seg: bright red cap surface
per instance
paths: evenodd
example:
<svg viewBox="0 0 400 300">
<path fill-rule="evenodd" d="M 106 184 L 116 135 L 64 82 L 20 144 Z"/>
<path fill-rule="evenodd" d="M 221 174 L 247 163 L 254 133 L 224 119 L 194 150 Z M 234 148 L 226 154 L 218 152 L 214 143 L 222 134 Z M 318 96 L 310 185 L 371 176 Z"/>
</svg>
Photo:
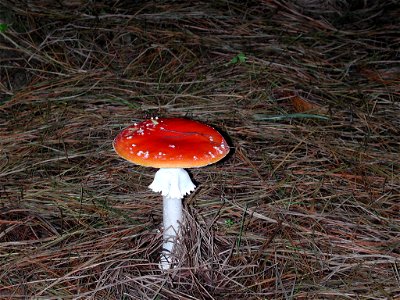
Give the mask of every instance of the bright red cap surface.
<svg viewBox="0 0 400 300">
<path fill-rule="evenodd" d="M 227 155 L 229 151 L 229 147 L 227 143 L 220 133 L 213 128 L 200 122 L 181 118 L 156 118 L 131 125 L 118 134 L 113 143 L 114 149 L 120 156 L 129 161 L 139 165 L 158 168 L 185 168 L 200 167 L 215 163 Z"/>
</svg>

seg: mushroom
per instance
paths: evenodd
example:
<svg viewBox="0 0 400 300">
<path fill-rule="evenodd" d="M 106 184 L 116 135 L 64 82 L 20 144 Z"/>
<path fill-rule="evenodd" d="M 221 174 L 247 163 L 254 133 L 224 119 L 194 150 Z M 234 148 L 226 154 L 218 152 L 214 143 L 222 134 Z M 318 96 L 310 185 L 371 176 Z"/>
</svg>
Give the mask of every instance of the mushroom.
<svg viewBox="0 0 400 300">
<path fill-rule="evenodd" d="M 141 166 L 159 168 L 155 175 L 154 180 L 149 187 L 152 191 L 161 193 L 163 197 L 163 248 L 160 266 L 163 270 L 171 268 L 174 248 L 182 219 L 182 200 L 184 196 L 191 193 L 195 187 L 188 174 L 183 168 L 191 168 L 202 167 L 217 162 L 227 155 L 229 151 L 229 146 L 221 134 L 213 128 L 205 124 L 192 120 L 181 118 L 153 118 L 130 126 L 122 130 L 114 140 L 113 146 L 118 155 L 127 160 Z"/>
</svg>

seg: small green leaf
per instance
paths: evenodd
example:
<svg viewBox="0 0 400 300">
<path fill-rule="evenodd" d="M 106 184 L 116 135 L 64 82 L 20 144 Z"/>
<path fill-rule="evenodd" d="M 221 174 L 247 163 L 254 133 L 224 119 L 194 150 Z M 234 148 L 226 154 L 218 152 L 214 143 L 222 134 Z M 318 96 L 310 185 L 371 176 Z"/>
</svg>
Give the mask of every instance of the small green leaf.
<svg viewBox="0 0 400 300">
<path fill-rule="evenodd" d="M 239 54 L 232 58 L 230 62 L 228 63 L 230 64 L 245 63 L 247 58 L 244 53 L 239 53 Z"/>
<path fill-rule="evenodd" d="M 240 63 L 245 63 L 247 58 L 244 53 L 239 53 L 237 56 L 238 59 Z"/>
<path fill-rule="evenodd" d="M 232 227 L 234 225 L 234 221 L 231 219 L 226 219 L 225 222 L 225 226 L 228 228 Z"/>
<path fill-rule="evenodd" d="M 4 32 L 8 29 L 8 25 L 4 23 L 0 23 L 0 32 Z"/>
</svg>

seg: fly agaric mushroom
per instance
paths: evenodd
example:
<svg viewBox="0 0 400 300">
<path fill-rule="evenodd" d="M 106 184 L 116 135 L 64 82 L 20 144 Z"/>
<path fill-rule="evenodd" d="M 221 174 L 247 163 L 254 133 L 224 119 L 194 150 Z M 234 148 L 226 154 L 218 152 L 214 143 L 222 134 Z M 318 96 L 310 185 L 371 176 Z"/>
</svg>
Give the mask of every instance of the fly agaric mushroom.
<svg viewBox="0 0 400 300">
<path fill-rule="evenodd" d="M 193 191 L 195 187 L 188 174 L 183 168 L 191 168 L 202 167 L 217 162 L 227 155 L 229 151 L 229 146 L 221 134 L 212 127 L 196 121 L 180 118 L 153 118 L 125 128 L 114 140 L 113 146 L 118 155 L 127 160 L 141 166 L 159 168 L 155 175 L 154 181 L 148 187 L 155 192 L 161 192 L 163 199 L 163 252 L 161 258 L 160 269 L 167 269 L 171 268 L 171 258 L 182 218 L 182 201 L 183 197 Z"/>
</svg>

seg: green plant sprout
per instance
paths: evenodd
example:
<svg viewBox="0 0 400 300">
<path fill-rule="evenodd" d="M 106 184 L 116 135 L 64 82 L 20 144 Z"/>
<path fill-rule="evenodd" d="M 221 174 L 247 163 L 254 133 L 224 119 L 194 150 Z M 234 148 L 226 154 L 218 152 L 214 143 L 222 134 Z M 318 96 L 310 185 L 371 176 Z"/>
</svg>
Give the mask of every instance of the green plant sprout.
<svg viewBox="0 0 400 300">
<path fill-rule="evenodd" d="M 244 63 L 246 62 L 247 58 L 244 53 L 240 53 L 238 54 L 234 57 L 233 57 L 229 63 L 229 64 L 233 64 Z"/>
<path fill-rule="evenodd" d="M 4 23 L 0 23 L 0 32 L 2 33 L 4 32 L 8 29 L 8 25 Z"/>
<path fill-rule="evenodd" d="M 233 226 L 235 222 L 231 219 L 229 218 L 230 219 L 226 219 L 225 222 L 224 221 L 226 227 L 229 228 Z"/>
</svg>

